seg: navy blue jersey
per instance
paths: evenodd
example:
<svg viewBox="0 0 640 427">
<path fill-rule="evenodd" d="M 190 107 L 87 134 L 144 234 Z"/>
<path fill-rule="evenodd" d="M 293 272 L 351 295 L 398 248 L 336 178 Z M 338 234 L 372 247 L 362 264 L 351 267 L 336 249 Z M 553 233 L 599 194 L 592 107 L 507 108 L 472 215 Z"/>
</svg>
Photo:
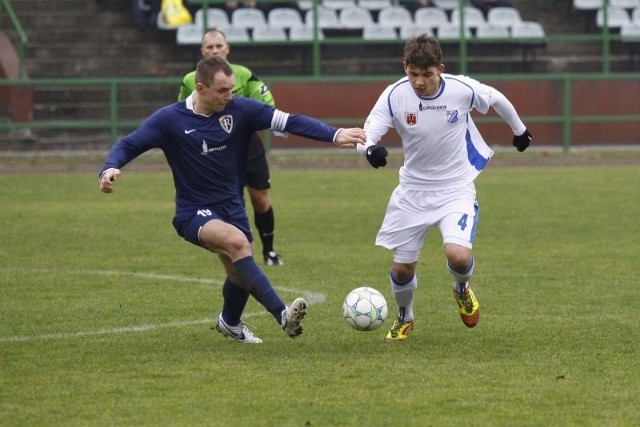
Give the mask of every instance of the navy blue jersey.
<svg viewBox="0 0 640 427">
<path fill-rule="evenodd" d="M 100 173 L 109 168 L 121 168 L 141 154 L 153 148 L 158 148 L 163 151 L 172 171 L 176 193 L 176 211 L 202 206 L 224 206 L 230 209 L 244 208 L 243 191 L 249 143 L 251 134 L 269 128 L 321 141 L 332 142 L 338 129 L 310 117 L 285 113 L 253 99 L 234 97 L 221 112 L 206 116 L 194 113 L 192 106 L 192 96 L 183 101 L 167 106 L 156 111 L 135 131 L 116 142 L 110 151 Z"/>
</svg>

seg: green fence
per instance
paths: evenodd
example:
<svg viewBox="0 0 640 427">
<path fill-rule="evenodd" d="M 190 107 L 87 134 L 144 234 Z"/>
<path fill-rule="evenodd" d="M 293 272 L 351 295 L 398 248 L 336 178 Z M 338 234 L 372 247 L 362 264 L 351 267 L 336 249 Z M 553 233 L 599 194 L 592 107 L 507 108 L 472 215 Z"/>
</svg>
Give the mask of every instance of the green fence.
<svg viewBox="0 0 640 427">
<path fill-rule="evenodd" d="M 144 117 L 134 119 L 121 117 L 119 113 L 119 93 L 129 87 L 139 85 L 170 85 L 174 88 L 178 86 L 180 79 L 176 77 L 114 78 L 101 78 L 79 79 L 72 78 L 17 80 L 0 80 L 0 86 L 12 86 L 36 88 L 46 86 L 76 87 L 81 86 L 103 87 L 108 90 L 108 115 L 94 120 L 79 120 L 75 119 L 51 121 L 14 122 L 0 123 L 0 130 L 13 131 L 24 129 L 83 129 L 108 130 L 112 141 L 115 141 L 122 132 L 137 127 Z M 582 81 L 605 82 L 630 82 L 636 87 L 640 87 L 638 73 L 615 73 L 599 74 L 552 74 L 506 75 L 502 74 L 474 76 L 484 81 L 501 82 L 524 81 L 528 83 L 549 82 L 560 85 L 561 89 L 557 111 L 549 115 L 533 115 L 522 112 L 523 120 L 527 123 L 560 125 L 562 129 L 560 145 L 565 149 L 569 149 L 572 144 L 572 125 L 583 123 L 640 123 L 640 112 L 631 110 L 628 114 L 609 114 L 602 112 L 595 114 L 577 114 L 573 86 Z M 265 79 L 272 85 L 276 85 L 280 82 L 293 83 L 324 83 L 329 84 L 339 82 L 347 83 L 378 82 L 390 82 L 396 80 L 397 76 L 379 76 L 357 77 L 352 76 L 316 77 L 300 77 L 280 76 Z M 322 117 L 322 119 L 337 126 L 347 123 L 362 123 L 365 117 Z M 495 117 L 479 116 L 476 121 L 480 123 L 490 123 L 501 120 Z M 635 102 L 640 92 L 629 94 L 631 103 Z M 523 100 L 514 100 L 517 104 L 521 104 Z M 531 97 L 537 96 L 532 92 Z"/>
<path fill-rule="evenodd" d="M 610 34 L 605 24 L 601 34 L 564 36 L 558 35 L 549 38 L 549 40 L 567 41 L 602 41 L 602 58 L 603 68 L 601 73 L 494 74 L 490 75 L 473 75 L 479 79 L 500 82 L 518 81 L 537 82 L 552 82 L 559 85 L 561 94 L 558 102 L 559 110 L 551 114 L 528 114 L 526 110 L 521 112 L 525 122 L 561 126 L 562 132 L 558 142 L 565 150 L 572 146 L 572 130 L 575 125 L 583 123 L 640 123 L 640 111 L 628 110 L 628 114 L 618 112 L 600 111 L 596 114 L 585 114 L 575 113 L 580 110 L 573 96 L 573 87 L 582 81 L 587 80 L 598 82 L 639 82 L 640 73 L 615 73 L 610 71 L 610 44 L 620 36 Z M 34 89 L 55 86 L 68 87 L 99 86 L 108 91 L 108 115 L 89 120 L 82 120 L 71 118 L 63 120 L 35 120 L 27 122 L 0 121 L 0 131 L 14 131 L 24 129 L 78 129 L 108 131 L 113 142 L 122 132 L 137 127 L 144 117 L 121 117 L 119 94 L 128 87 L 142 84 L 147 85 L 171 85 L 177 88 L 181 77 L 104 78 L 44 78 L 0 80 L 0 90 L 10 86 Z M 314 73 L 310 76 L 267 76 L 263 78 L 272 85 L 280 82 L 317 83 L 352 82 L 392 82 L 399 76 L 325 76 L 319 75 L 320 45 L 331 41 L 314 40 L 312 47 L 314 54 Z M 14 13 L 8 0 L 0 0 L 0 13 L 7 10 L 11 22 L 19 35 L 20 75 L 23 75 L 24 49 L 27 43 L 27 39 Z M 362 123 L 365 117 L 320 117 L 325 120 L 336 125 L 344 123 Z M 461 33 L 459 54 L 461 61 L 461 72 L 466 70 L 466 41 Z M 202 4 L 204 7 L 222 0 L 188 0 Z M 491 122 L 499 120 L 494 117 L 478 117 L 478 123 Z M 640 98 L 640 92 L 628 93 L 629 99 Z M 637 141 L 640 145 L 640 134 Z"/>
</svg>

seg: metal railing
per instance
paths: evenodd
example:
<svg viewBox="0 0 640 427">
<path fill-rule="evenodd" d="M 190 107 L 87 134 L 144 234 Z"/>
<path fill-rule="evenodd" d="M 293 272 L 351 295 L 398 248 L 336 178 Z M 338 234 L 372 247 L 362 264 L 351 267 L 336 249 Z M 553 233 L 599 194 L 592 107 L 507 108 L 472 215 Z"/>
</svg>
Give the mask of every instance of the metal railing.
<svg viewBox="0 0 640 427">
<path fill-rule="evenodd" d="M 529 123 L 559 124 L 562 128 L 562 135 L 560 143 L 564 149 L 569 149 L 572 143 L 572 125 L 582 123 L 617 123 L 640 122 L 640 114 L 600 114 L 578 115 L 573 112 L 577 109 L 572 100 L 572 87 L 577 80 L 623 80 L 638 81 L 640 73 L 615 73 L 610 71 L 610 43 L 618 37 L 609 33 L 607 25 L 604 25 L 602 34 L 565 36 L 559 35 L 548 37 L 548 40 L 577 41 L 586 41 L 603 40 L 603 68 L 601 73 L 588 73 L 510 74 L 476 75 L 480 79 L 487 79 L 495 81 L 547 81 L 560 82 L 562 88 L 561 105 L 561 115 L 523 115 L 523 119 Z M 121 102 L 119 98 L 119 92 L 133 85 L 179 85 L 181 77 L 99 78 L 41 78 L 4 80 L 0 79 L 0 87 L 23 87 L 35 89 L 53 86 L 69 87 L 100 86 L 108 92 L 108 115 L 92 120 L 81 120 L 72 118 L 61 120 L 35 120 L 28 122 L 0 121 L 0 131 L 14 131 L 24 129 L 84 129 L 107 130 L 114 142 L 123 130 L 137 127 L 144 118 L 126 119 L 120 116 Z M 327 40 L 320 41 L 316 38 L 312 43 L 315 63 L 313 75 L 305 77 L 297 76 L 268 76 L 263 79 L 271 84 L 282 82 L 312 82 L 316 83 L 347 82 L 387 82 L 395 80 L 398 76 L 321 76 L 318 71 L 320 43 L 332 43 Z M 27 38 L 8 0 L 0 0 L 0 11 L 6 10 L 18 35 L 21 66 L 19 75 L 24 76 L 24 50 L 27 43 Z M 325 117 L 321 119 L 336 125 L 347 123 L 361 123 L 364 117 Z M 460 45 L 461 69 L 466 70 L 466 40 L 461 33 Z M 222 0 L 188 0 L 200 3 L 205 7 L 213 3 L 220 3 Z M 494 117 L 478 117 L 478 123 L 491 122 L 499 120 Z M 608 18 L 605 12 L 605 23 Z M 317 0 L 313 6 L 317 8 Z"/>
<path fill-rule="evenodd" d="M 129 130 L 138 126 L 144 118 L 134 119 L 126 119 L 119 116 L 119 92 L 135 85 L 171 85 L 177 88 L 181 80 L 175 77 L 114 78 L 59 78 L 20 80 L 0 80 L 0 86 L 45 87 L 57 86 L 70 87 L 83 86 L 104 87 L 108 92 L 108 117 L 92 120 L 80 120 L 74 119 L 50 121 L 12 122 L 4 123 L 0 122 L 0 130 L 14 131 L 24 129 L 85 129 L 108 130 L 112 141 L 116 140 L 123 130 Z M 523 114 L 523 120 L 528 123 L 560 124 L 562 128 L 562 135 L 560 143 L 565 150 L 569 149 L 572 143 L 572 125 L 580 123 L 617 123 L 640 122 L 640 114 L 575 114 L 575 106 L 572 99 L 572 88 L 575 82 L 583 80 L 608 81 L 638 81 L 639 77 L 638 73 L 612 73 L 608 74 L 598 73 L 564 73 L 564 74 L 490 75 L 482 75 L 474 76 L 484 81 L 525 81 L 529 82 L 540 81 L 559 82 L 562 89 L 560 115 L 531 115 Z M 272 85 L 281 82 L 289 84 L 293 83 L 378 82 L 393 82 L 398 76 L 393 76 L 359 76 L 307 77 L 275 76 L 265 79 Z M 365 117 L 322 117 L 321 119 L 338 126 L 347 123 L 362 123 Z M 479 123 L 492 123 L 502 119 L 480 116 L 475 120 Z"/>
</svg>

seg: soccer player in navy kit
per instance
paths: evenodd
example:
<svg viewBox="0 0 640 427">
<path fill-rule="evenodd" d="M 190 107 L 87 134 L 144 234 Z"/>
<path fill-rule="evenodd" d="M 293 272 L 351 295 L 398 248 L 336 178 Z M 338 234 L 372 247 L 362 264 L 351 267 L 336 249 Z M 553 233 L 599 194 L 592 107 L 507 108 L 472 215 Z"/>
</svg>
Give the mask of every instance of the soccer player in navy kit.
<svg viewBox="0 0 640 427">
<path fill-rule="evenodd" d="M 472 244 L 475 236 L 479 212 L 474 181 L 493 154 L 476 128 L 470 114 L 473 109 L 485 114 L 490 107 L 507 122 L 514 134 L 513 144 L 521 153 L 528 147 L 532 138 L 510 101 L 496 89 L 465 76 L 445 74 L 441 48 L 436 38 L 420 35 L 405 42 L 403 66 L 406 76 L 384 90 L 366 120 L 364 128 L 367 135 L 367 144 L 356 146 L 359 153 L 364 153 L 372 166 L 377 168 L 386 164 L 387 149 L 377 143 L 390 128 L 395 128 L 402 140 L 404 162 L 399 172 L 400 182 L 391 196 L 383 222 L 376 239 L 376 244 L 393 251 L 393 264 L 390 276 L 391 289 L 398 307 L 398 316 L 385 338 L 386 343 L 405 341 L 414 327 L 413 299 L 418 283 L 415 269 L 428 230 L 438 227 L 442 235 L 447 267 L 453 278 L 453 292 L 461 319 L 467 327 L 475 327 L 480 317 L 479 305 L 470 285 L 474 267 Z"/>
<path fill-rule="evenodd" d="M 265 150 L 263 143 L 258 134 L 253 134 L 250 141 L 246 172 L 247 172 L 246 185 L 254 214 L 254 221 L 262 246 L 262 252 L 265 265 L 270 266 L 283 266 L 283 261 L 274 248 L 275 226 L 275 216 L 269 193 L 271 183 L 268 164 Z M 236 96 L 242 96 L 255 99 L 275 107 L 275 100 L 267 85 L 262 81 L 249 69 L 241 65 L 230 63 L 234 76 L 234 88 L 232 93 Z M 202 58 L 216 56 L 228 60 L 230 47 L 223 32 L 214 28 L 203 35 L 200 51 Z M 186 99 L 196 89 L 195 70 L 184 76 L 178 96 L 179 101 Z"/>
<path fill-rule="evenodd" d="M 162 149 L 172 171 L 176 193 L 176 208 L 173 224 L 178 234 L 186 240 L 217 254 L 225 269 L 227 276 L 223 285 L 223 307 L 216 323 L 216 330 L 243 343 L 257 344 L 262 342 L 240 319 L 250 295 L 262 304 L 273 316 L 289 337 L 294 338 L 302 333 L 301 321 L 306 313 L 306 301 L 299 297 L 287 308 L 266 276 L 256 264 L 252 251 L 252 236 L 243 199 L 246 162 L 251 134 L 264 129 L 291 133 L 315 140 L 330 142 L 342 147 L 351 147 L 365 142 L 366 136 L 361 128 L 337 129 L 310 117 L 286 113 L 252 99 L 231 96 L 234 83 L 232 70 L 225 59 L 212 57 L 199 61 L 196 70 L 196 91 L 185 100 L 157 110 L 137 129 L 113 145 L 100 172 L 99 184 L 102 192 L 111 193 L 122 167 L 141 154 L 153 148 Z"/>
</svg>

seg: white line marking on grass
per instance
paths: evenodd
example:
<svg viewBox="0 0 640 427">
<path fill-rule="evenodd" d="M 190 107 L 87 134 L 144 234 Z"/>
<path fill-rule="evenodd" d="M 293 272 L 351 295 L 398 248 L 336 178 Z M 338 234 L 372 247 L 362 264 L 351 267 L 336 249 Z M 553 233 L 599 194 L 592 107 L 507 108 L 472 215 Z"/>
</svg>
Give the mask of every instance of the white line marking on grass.
<svg viewBox="0 0 640 427">
<path fill-rule="evenodd" d="M 13 343 L 34 340 L 42 340 L 63 339 L 120 334 L 136 332 L 143 332 L 160 329 L 190 326 L 214 322 L 214 318 L 205 318 L 205 319 L 185 321 L 174 321 L 162 324 L 152 324 L 134 325 L 118 328 L 108 328 L 92 331 L 66 332 L 26 336 L 0 337 L 0 343 Z M 132 272 L 109 270 L 70 270 L 42 269 L 0 268 L 5 271 L 23 271 L 33 273 L 56 273 L 78 275 L 114 275 L 139 277 L 151 280 L 162 280 L 189 283 L 201 283 L 222 286 L 223 282 L 210 279 L 192 278 L 181 276 L 165 275 L 141 272 Z M 302 295 L 308 304 L 321 303 L 326 300 L 326 295 L 319 292 L 304 291 L 299 289 L 274 286 L 280 292 Z M 242 318 L 248 318 L 268 314 L 266 311 L 244 313 Z"/>
</svg>

